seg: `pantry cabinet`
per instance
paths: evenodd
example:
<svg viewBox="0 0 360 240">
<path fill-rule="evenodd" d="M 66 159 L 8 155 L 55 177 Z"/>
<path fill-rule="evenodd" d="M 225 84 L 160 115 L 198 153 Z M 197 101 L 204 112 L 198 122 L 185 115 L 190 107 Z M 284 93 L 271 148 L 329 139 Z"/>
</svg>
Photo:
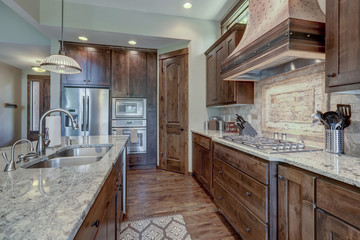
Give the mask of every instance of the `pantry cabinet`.
<svg viewBox="0 0 360 240">
<path fill-rule="evenodd" d="M 65 43 L 64 47 L 66 52 L 66 56 L 70 57 L 76 60 L 79 64 L 82 70 L 82 72 L 78 74 L 69 74 L 61 75 L 62 83 L 64 86 L 95 87 L 110 87 L 110 49 L 106 47 L 82 45 L 80 44 Z"/>
<path fill-rule="evenodd" d="M 134 97 L 145 98 L 147 94 L 147 53 L 142 51 L 119 49 L 114 49 L 112 53 L 112 97 Z"/>
<path fill-rule="evenodd" d="M 360 82 L 359 78 L 360 72 L 360 10 L 359 1 L 347 0 L 327 0 L 326 7 L 326 91 L 329 92 L 356 91 L 360 91 Z"/>
<path fill-rule="evenodd" d="M 240 24 L 236 24 L 230 29 L 220 38 L 205 52 L 206 58 L 206 105 L 211 106 L 241 103 L 244 104 L 253 104 L 254 100 L 254 82 L 241 82 L 225 81 L 221 80 L 220 75 L 221 65 L 226 58 L 230 55 L 240 41 L 245 29 L 246 25 Z"/>
</svg>

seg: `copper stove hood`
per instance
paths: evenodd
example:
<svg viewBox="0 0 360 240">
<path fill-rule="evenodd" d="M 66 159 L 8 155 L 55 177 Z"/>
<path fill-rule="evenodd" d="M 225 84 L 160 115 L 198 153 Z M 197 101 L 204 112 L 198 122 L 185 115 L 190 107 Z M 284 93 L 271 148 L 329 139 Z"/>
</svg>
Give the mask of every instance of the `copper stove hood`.
<svg viewBox="0 0 360 240">
<path fill-rule="evenodd" d="M 325 58 L 325 17 L 316 0 L 249 0 L 249 17 L 247 26 L 244 34 L 240 42 L 231 55 L 225 60 L 221 66 L 221 79 L 232 81 L 256 81 L 281 73 L 290 71 L 316 63 L 323 62 Z"/>
</svg>

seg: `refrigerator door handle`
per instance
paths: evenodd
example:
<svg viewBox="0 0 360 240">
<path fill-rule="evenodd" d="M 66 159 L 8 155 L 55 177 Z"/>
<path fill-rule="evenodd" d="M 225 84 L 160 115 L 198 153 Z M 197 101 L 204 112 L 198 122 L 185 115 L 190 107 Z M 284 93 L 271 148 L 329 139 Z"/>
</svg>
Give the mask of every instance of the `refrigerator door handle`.
<svg viewBox="0 0 360 240">
<path fill-rule="evenodd" d="M 87 96 L 87 110 L 86 108 L 87 112 L 87 118 L 86 131 L 89 131 L 89 96 Z"/>
<path fill-rule="evenodd" d="M 82 118 L 81 131 L 84 131 L 85 125 L 84 127 L 85 121 L 85 110 L 86 112 L 85 105 L 85 96 L 82 96 L 82 102 L 83 114 Z"/>
</svg>

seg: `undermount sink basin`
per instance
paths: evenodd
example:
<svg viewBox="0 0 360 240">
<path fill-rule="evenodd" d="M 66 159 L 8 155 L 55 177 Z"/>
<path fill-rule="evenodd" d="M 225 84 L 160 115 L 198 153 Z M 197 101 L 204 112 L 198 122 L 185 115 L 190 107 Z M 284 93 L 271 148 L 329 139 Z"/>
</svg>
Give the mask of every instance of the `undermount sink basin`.
<svg viewBox="0 0 360 240">
<path fill-rule="evenodd" d="M 103 146 L 101 147 L 96 147 L 74 148 L 63 150 L 49 156 L 45 160 L 31 164 L 27 164 L 22 167 L 26 168 L 56 168 L 74 166 L 85 165 L 93 163 L 100 161 L 105 154 L 109 151 L 111 147 L 107 146 Z"/>
</svg>

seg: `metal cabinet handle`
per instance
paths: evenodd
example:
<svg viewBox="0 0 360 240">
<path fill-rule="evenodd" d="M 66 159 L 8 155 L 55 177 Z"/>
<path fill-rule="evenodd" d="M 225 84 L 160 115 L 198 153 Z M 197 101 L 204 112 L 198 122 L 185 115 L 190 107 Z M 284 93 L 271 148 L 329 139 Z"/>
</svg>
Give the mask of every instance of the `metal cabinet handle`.
<svg viewBox="0 0 360 240">
<path fill-rule="evenodd" d="M 284 176 L 280 175 L 278 175 L 278 178 L 281 180 L 285 179 L 284 178 Z"/>
<path fill-rule="evenodd" d="M 184 131 L 184 128 L 181 128 L 178 130 L 183 131 Z"/>
<path fill-rule="evenodd" d="M 98 218 L 95 222 L 91 223 L 90 227 L 91 225 L 91 227 L 95 226 L 97 229 L 99 226 L 99 224 L 100 222 Z"/>
<path fill-rule="evenodd" d="M 220 174 L 224 173 L 220 170 L 218 172 L 218 174 L 222 175 Z"/>
<path fill-rule="evenodd" d="M 122 184 L 118 184 L 117 187 L 120 192 L 122 189 Z"/>
<path fill-rule="evenodd" d="M 251 230 L 251 229 L 246 227 L 246 232 L 250 232 Z"/>
<path fill-rule="evenodd" d="M 222 200 L 224 198 L 220 196 L 219 198 L 218 196 L 218 200 Z"/>
<path fill-rule="evenodd" d="M 252 195 L 252 193 L 248 191 L 246 193 L 247 197 L 248 196 Z"/>
<path fill-rule="evenodd" d="M 329 73 L 328 72 L 327 77 L 335 77 L 336 75 L 336 73 Z"/>
</svg>

